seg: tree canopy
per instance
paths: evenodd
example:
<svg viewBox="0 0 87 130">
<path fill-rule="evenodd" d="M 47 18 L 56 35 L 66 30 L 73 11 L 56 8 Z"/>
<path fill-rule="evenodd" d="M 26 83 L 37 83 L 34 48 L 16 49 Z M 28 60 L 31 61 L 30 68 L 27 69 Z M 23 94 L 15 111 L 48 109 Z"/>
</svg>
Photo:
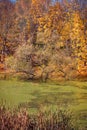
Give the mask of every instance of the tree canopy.
<svg viewBox="0 0 87 130">
<path fill-rule="evenodd" d="M 9 67 L 13 69 L 12 65 L 8 62 L 13 62 L 15 67 L 13 68 L 17 71 L 21 71 L 24 72 L 28 74 L 28 77 L 37 78 L 41 78 L 44 80 L 53 76 L 58 78 L 61 74 L 63 78 L 69 78 L 70 76 L 72 77 L 78 73 L 86 73 L 87 67 L 87 7 L 85 1 L 77 0 L 70 1 L 66 0 L 62 0 L 61 2 L 58 0 L 24 0 L 18 0 L 14 3 L 13 3 L 9 0 L 1 0 L 0 3 L 0 61 L 2 64 L 6 64 L 7 66 L 7 70 Z M 84 4 L 85 2 L 85 6 L 83 6 Z M 10 57 L 14 57 L 10 59 Z"/>
</svg>

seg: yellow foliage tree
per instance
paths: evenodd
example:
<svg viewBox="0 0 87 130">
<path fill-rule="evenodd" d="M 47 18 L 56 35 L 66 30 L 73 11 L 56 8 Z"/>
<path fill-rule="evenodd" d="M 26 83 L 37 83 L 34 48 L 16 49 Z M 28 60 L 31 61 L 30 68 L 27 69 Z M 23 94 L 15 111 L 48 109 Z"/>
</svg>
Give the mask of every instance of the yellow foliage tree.
<svg viewBox="0 0 87 130">
<path fill-rule="evenodd" d="M 77 69 L 81 72 L 83 69 L 86 70 L 87 62 L 86 64 L 87 60 L 87 54 L 86 56 L 87 51 L 86 38 L 85 31 L 84 20 L 82 19 L 80 11 L 78 9 L 78 5 L 76 4 L 75 6 L 68 4 L 67 7 L 68 5 L 68 9 L 65 10 L 67 10 L 65 14 L 66 14 L 63 28 L 61 32 L 61 40 L 62 40 L 64 44 L 67 49 L 68 53 L 76 59 L 77 65 Z M 74 10 L 72 9 L 75 8 Z"/>
<path fill-rule="evenodd" d="M 70 35 L 70 38 L 72 42 L 72 47 L 75 57 L 76 57 L 78 66 L 77 66 L 79 71 L 81 71 L 86 65 L 86 63 L 85 63 L 87 59 L 86 55 L 87 51 L 86 47 L 86 43 L 84 29 L 84 25 L 83 21 L 80 16 L 79 12 L 74 12 L 72 15 L 72 24 L 73 22 L 72 27 Z"/>
</svg>

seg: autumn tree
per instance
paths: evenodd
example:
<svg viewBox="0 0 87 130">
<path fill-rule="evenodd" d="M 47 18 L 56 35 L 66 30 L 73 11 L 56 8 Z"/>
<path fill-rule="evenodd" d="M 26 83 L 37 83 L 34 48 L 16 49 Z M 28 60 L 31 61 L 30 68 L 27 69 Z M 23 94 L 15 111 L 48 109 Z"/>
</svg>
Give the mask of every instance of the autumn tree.
<svg viewBox="0 0 87 130">
<path fill-rule="evenodd" d="M 86 52 L 86 40 L 85 36 L 86 38 L 85 31 L 85 23 L 80 11 L 81 11 L 80 8 L 80 6 L 76 3 L 69 3 L 68 5 L 69 9 L 68 7 L 67 12 L 65 23 L 65 26 L 62 31 L 62 38 L 65 42 L 66 43 L 66 47 L 68 48 L 69 53 L 72 57 L 72 54 L 74 58 L 77 63 L 77 68 L 80 72 L 84 67 L 85 65 L 86 67 L 86 59 L 87 61 Z"/>
<path fill-rule="evenodd" d="M 23 35 L 24 39 L 24 42 L 29 43 L 36 44 L 37 36 L 38 20 L 38 18 L 42 17 L 43 14 L 47 11 L 50 1 L 51 0 L 43 0 L 45 1 L 40 0 L 36 1 L 37 0 L 30 0 L 22 1 L 24 0 L 20 0 L 18 1 L 17 1 L 15 6 L 16 16 L 16 22 L 17 20 L 16 24 L 19 26 L 20 32 L 20 34 Z"/>
<path fill-rule="evenodd" d="M 11 52 L 12 51 L 11 46 L 11 42 L 12 42 L 10 38 L 11 36 L 11 30 L 13 27 L 13 13 L 12 13 L 14 10 L 14 5 L 8 0 L 1 0 L 0 3 L 0 61 L 3 62 L 4 62 L 4 60 L 5 56 Z"/>
<path fill-rule="evenodd" d="M 39 1 L 35 0 L 32 0 L 30 11 L 30 16 L 29 14 L 30 18 L 29 21 L 30 25 L 29 23 L 30 27 L 30 38 L 31 36 L 30 42 L 35 45 L 36 44 L 37 36 L 38 29 L 39 25 L 39 20 L 42 16 L 46 15 L 45 14 L 48 10 L 49 6 L 51 2 L 51 0 L 37 0 Z"/>
<path fill-rule="evenodd" d="M 86 46 L 87 40 L 87 19 L 86 8 L 82 8 L 77 0 L 74 0 L 70 2 L 67 0 L 63 0 L 62 3 L 58 0 L 53 1 L 51 0 L 19 0 L 12 6 L 10 12 L 8 8 L 9 14 L 10 15 L 2 15 L 0 16 L 5 17 L 5 21 L 2 17 L 1 24 L 1 28 L 2 30 L 0 36 L 0 41 L 4 41 L 3 39 L 5 35 L 6 40 L 3 45 L 8 49 L 7 45 L 8 41 L 12 41 L 8 44 L 9 46 L 11 51 L 15 50 L 15 53 L 11 53 L 13 56 L 12 60 L 14 59 L 15 70 L 19 72 L 22 72 L 27 74 L 29 80 L 30 78 L 35 79 L 41 79 L 44 81 L 51 77 L 52 74 L 59 76 L 61 76 L 64 78 L 68 79 L 73 76 L 74 72 L 76 76 L 76 71 L 80 71 L 84 66 L 87 66 L 87 54 L 86 56 L 87 50 L 87 44 Z M 4 8 L 2 8 L 0 13 L 4 12 Z M 6 52 L 7 53 L 5 48 L 2 52 Z M 13 14 L 12 12 L 13 9 Z M 10 17 L 13 16 L 15 17 Z M 9 24 L 9 29 L 8 27 Z M 70 71 L 71 73 L 68 72 Z"/>
</svg>

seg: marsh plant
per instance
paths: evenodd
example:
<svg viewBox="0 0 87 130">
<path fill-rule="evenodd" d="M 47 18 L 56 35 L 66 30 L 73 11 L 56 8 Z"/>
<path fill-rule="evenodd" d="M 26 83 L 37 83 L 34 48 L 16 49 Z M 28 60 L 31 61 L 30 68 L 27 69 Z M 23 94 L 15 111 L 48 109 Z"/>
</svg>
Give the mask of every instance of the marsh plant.
<svg viewBox="0 0 87 130">
<path fill-rule="evenodd" d="M 33 115 L 29 114 L 30 113 L 25 110 L 26 109 L 14 110 L 13 112 L 8 109 L 7 109 L 4 107 L 0 107 L 0 130 L 75 130 L 75 126 L 73 125 L 72 116 L 71 114 L 67 113 L 67 111 L 62 111 L 62 110 L 54 112 L 49 111 L 45 111 L 41 110 L 43 111 L 40 110 L 37 114 Z"/>
</svg>

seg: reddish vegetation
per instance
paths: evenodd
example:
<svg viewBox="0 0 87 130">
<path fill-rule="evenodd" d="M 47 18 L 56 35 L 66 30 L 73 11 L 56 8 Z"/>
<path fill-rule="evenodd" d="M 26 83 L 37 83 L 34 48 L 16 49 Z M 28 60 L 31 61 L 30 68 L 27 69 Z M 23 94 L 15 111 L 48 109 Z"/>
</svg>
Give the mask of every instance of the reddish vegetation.
<svg viewBox="0 0 87 130">
<path fill-rule="evenodd" d="M 8 110 L 7 111 L 4 107 L 0 107 L 0 130 L 71 130 L 73 129 L 70 121 L 70 117 L 69 116 L 65 116 L 65 114 L 64 113 L 60 111 L 59 113 L 54 113 L 52 114 L 50 113 L 51 114 L 47 113 L 39 112 L 39 114 L 34 116 L 33 115 L 29 115 L 26 111 L 27 110 L 24 110 L 17 112 L 16 111 L 12 112 Z"/>
</svg>

